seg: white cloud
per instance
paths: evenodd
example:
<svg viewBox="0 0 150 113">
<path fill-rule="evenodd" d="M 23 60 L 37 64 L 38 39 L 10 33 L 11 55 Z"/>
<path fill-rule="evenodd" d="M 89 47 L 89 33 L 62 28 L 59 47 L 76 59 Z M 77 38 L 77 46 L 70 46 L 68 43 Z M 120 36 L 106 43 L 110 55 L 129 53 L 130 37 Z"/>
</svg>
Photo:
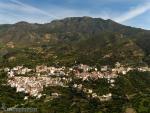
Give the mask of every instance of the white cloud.
<svg viewBox="0 0 150 113">
<path fill-rule="evenodd" d="M 21 20 L 22 18 L 22 21 L 37 22 L 41 22 L 46 20 L 46 22 L 47 22 L 54 19 L 61 19 L 67 17 L 73 17 L 86 16 L 99 17 L 105 19 L 113 18 L 113 20 L 118 21 L 116 22 L 122 23 L 131 19 L 141 14 L 142 14 L 147 11 L 150 10 L 150 2 L 148 2 L 140 6 L 133 8 L 124 14 L 120 16 L 118 16 L 117 12 L 113 12 L 109 10 L 101 11 L 98 13 L 96 12 L 94 13 L 89 10 L 91 9 L 87 10 L 73 9 L 69 9 L 64 7 L 60 7 L 52 5 L 50 5 L 48 6 L 52 8 L 50 8 L 46 10 L 41 9 L 36 7 L 22 2 L 18 0 L 8 0 L 12 2 L 5 3 L 7 2 L 0 2 L 0 9 L 10 10 L 7 12 L 12 12 L 11 16 L 12 15 L 15 14 L 14 21 L 16 18 L 16 22 Z M 114 0 L 107 0 L 110 1 L 116 1 Z M 37 18 L 39 14 L 39 16 L 41 17 Z M 117 14 L 117 16 L 119 17 L 115 18 Z M 46 11 L 48 10 L 48 12 Z"/>
<path fill-rule="evenodd" d="M 114 19 L 116 21 L 122 23 L 132 19 L 150 10 L 150 2 L 148 2 L 140 6 L 133 8 L 124 14 L 120 16 L 119 17 Z"/>
<path fill-rule="evenodd" d="M 0 2 L 0 10 L 5 9 L 3 10 L 7 12 L 12 14 L 10 15 L 4 14 L 0 16 L 1 20 L 3 19 L 1 18 L 5 18 L 6 20 L 1 22 L 0 23 L 4 23 L 3 22 L 7 23 L 7 21 L 10 23 L 12 19 L 13 24 L 14 23 L 20 21 L 36 22 L 40 23 L 49 22 L 50 20 L 57 19 L 61 19 L 67 17 L 71 17 L 88 16 L 97 17 L 101 17 L 105 19 L 108 19 L 109 17 L 109 15 L 107 11 L 102 11 L 98 13 L 100 14 L 95 13 L 95 14 L 89 10 L 71 9 L 69 9 L 64 7 L 60 7 L 53 5 L 49 5 L 49 7 L 52 7 L 47 9 L 48 11 L 48 12 L 44 10 L 38 8 L 34 6 L 27 4 L 24 3 L 19 1 L 20 0 L 8 0 L 12 2 L 5 3 L 7 2 Z M 11 20 L 10 18 L 11 16 Z M 56 15 L 53 15 L 54 14 Z"/>
<path fill-rule="evenodd" d="M 8 24 L 19 22 L 17 21 L 21 21 L 34 22 L 34 23 L 37 22 L 41 23 L 48 22 L 53 19 L 56 19 L 57 17 L 51 13 L 49 13 L 45 11 L 35 7 L 21 2 L 17 0 L 9 0 L 9 2 L 4 2 L 0 1 L 0 24 L 5 24 L 10 23 Z"/>
<path fill-rule="evenodd" d="M 57 18 L 56 16 L 43 10 L 38 8 L 31 5 L 26 4 L 17 0 L 9 0 L 13 3 L 10 3 L 10 2 L 6 4 L 7 3 L 0 3 L 0 8 L 2 8 L 8 10 L 10 9 L 11 11 L 14 10 L 14 11 L 26 13 L 31 14 L 38 14 L 49 17 L 50 18 L 54 18 L 52 19 Z"/>
</svg>

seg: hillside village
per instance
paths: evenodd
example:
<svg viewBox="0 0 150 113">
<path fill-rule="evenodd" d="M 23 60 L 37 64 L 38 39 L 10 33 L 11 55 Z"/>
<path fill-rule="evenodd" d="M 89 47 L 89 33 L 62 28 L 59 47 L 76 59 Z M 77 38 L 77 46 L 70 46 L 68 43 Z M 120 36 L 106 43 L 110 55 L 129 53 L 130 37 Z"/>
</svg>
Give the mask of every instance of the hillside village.
<svg viewBox="0 0 150 113">
<path fill-rule="evenodd" d="M 36 23 L 20 22 L 13 24 L 8 24 L 0 25 L 0 108 L 3 103 L 9 108 L 30 108 L 34 107 L 37 108 L 39 113 L 128 113 L 132 111 L 126 112 L 126 109 L 134 109 L 135 113 L 150 113 L 150 69 L 150 31 L 123 25 L 110 19 L 106 19 L 89 17 L 69 17 L 63 19 L 53 20 L 50 22 L 44 24 Z M 19 3 L 11 3 L 12 4 L 20 7 L 24 6 Z M 89 4 L 90 1 L 86 2 L 91 6 L 95 4 Z M 76 5 L 82 5 L 82 3 L 76 3 Z M 138 3 L 134 4 L 130 3 L 130 5 L 137 5 Z M 126 6 L 124 1 L 122 6 Z M 108 3 L 108 7 L 113 4 Z M 38 6 L 31 3 L 30 5 Z M 98 8 L 101 3 L 97 4 Z M 31 16 L 30 14 L 27 19 Z M 70 5 L 75 5 L 71 3 Z"/>
<path fill-rule="evenodd" d="M 52 67 L 48 67 L 44 65 L 36 66 L 36 68 L 34 69 L 30 69 L 26 67 L 22 66 L 18 66 L 11 68 L 4 68 L 4 71 L 7 72 L 8 77 L 7 84 L 11 86 L 16 88 L 16 92 L 23 92 L 29 94 L 29 96 L 33 96 L 37 98 L 41 98 L 43 94 L 42 93 L 44 87 L 53 86 L 69 87 L 68 84 L 69 83 L 73 80 L 74 77 L 82 80 L 83 81 L 88 81 L 89 79 L 96 80 L 102 78 L 108 79 L 107 80 L 110 85 L 110 87 L 115 87 L 115 82 L 114 78 L 125 75 L 130 71 L 136 70 L 139 71 L 143 72 L 150 71 L 150 68 L 148 67 L 139 67 L 135 68 L 131 67 L 126 67 L 122 65 L 118 62 L 113 69 L 107 66 L 102 66 L 101 69 L 99 69 L 95 67 L 91 67 L 87 65 L 82 64 L 68 68 L 69 67 L 58 67 L 60 68 Z M 104 95 L 99 95 L 94 92 L 93 93 L 93 89 L 89 89 L 85 87 L 81 84 L 73 84 L 72 88 L 83 92 L 88 96 L 86 97 L 97 98 L 101 101 L 107 101 L 111 99 L 112 95 L 113 94 L 109 93 Z M 55 97 L 60 95 L 62 95 L 55 92 L 54 92 L 50 95 L 54 95 Z M 25 99 L 25 100 L 29 98 L 27 97 L 23 98 Z"/>
</svg>

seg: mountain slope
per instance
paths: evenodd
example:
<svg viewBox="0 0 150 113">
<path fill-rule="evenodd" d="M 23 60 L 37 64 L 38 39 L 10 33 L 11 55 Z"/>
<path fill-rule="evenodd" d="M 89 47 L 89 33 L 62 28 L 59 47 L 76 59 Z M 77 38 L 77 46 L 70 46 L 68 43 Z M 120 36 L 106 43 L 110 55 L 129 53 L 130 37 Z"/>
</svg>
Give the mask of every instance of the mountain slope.
<svg viewBox="0 0 150 113">
<path fill-rule="evenodd" d="M 117 61 L 124 62 L 128 62 L 132 63 L 137 62 L 139 63 L 143 61 L 150 62 L 148 57 L 150 53 L 150 31 L 131 27 L 122 25 L 111 20 L 104 20 L 99 18 L 83 17 L 72 17 L 70 18 L 66 18 L 62 20 L 55 20 L 50 23 L 42 24 L 33 24 L 25 22 L 21 22 L 11 25 L 0 25 L 0 40 L 1 44 L 8 48 L 23 47 L 28 47 L 41 48 L 42 54 L 43 54 L 42 58 L 48 57 L 47 58 L 51 59 L 50 54 L 58 56 L 56 61 L 61 63 L 68 62 L 73 62 L 75 61 L 92 64 L 95 64 L 95 62 L 104 64 L 110 63 L 114 63 Z M 14 55 L 18 52 L 16 52 L 12 54 Z M 65 59 L 69 57 L 70 55 L 70 59 Z M 12 57 L 10 54 L 8 56 Z"/>
</svg>

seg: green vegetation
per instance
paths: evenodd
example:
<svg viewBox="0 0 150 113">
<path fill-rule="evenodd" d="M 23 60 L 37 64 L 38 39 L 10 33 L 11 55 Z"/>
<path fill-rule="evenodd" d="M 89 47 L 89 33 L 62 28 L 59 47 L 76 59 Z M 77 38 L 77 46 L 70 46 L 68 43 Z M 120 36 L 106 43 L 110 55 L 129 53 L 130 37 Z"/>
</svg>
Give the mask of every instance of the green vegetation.
<svg viewBox="0 0 150 113">
<path fill-rule="evenodd" d="M 16 93 L 14 88 L 10 88 L 9 86 L 5 85 L 6 81 L 6 74 L 3 72 L 1 72 L 0 77 L 0 84 L 0 104 L 5 103 L 8 107 L 17 105 L 19 107 L 31 107 L 38 108 L 38 112 L 41 113 L 92 113 L 124 113 L 125 109 L 127 108 L 131 108 L 135 109 L 138 113 L 149 113 L 150 103 L 150 96 L 149 98 L 150 90 L 150 73 L 146 72 L 131 72 L 126 75 L 120 77 L 115 79 L 115 87 L 109 87 L 107 80 L 103 79 L 100 79 L 96 81 L 91 80 L 87 81 L 82 81 L 74 79 L 74 81 L 68 86 L 72 86 L 73 83 L 77 83 L 82 83 L 84 87 L 93 89 L 93 91 L 101 95 L 106 94 L 110 92 L 113 94 L 113 99 L 107 102 L 101 102 L 96 99 L 92 99 L 86 96 L 86 94 L 81 91 L 79 91 L 75 90 L 70 87 L 67 88 L 57 87 L 45 87 L 43 93 L 43 94 L 47 94 L 46 95 L 39 99 L 32 98 L 30 97 L 28 101 L 23 100 L 23 99 L 26 94 L 20 93 Z M 54 99 L 51 95 L 51 93 L 55 93 L 62 94 L 58 97 Z"/>
<path fill-rule="evenodd" d="M 6 73 L 2 72 L 0 72 L 0 105 L 4 104 L 2 103 L 6 104 L 7 107 L 11 107 L 17 105 L 18 105 L 24 102 L 24 99 L 23 101 L 25 94 L 23 93 L 16 93 L 16 89 L 14 88 L 9 87 L 11 86 L 7 86 L 6 78 L 7 79 Z"/>
<path fill-rule="evenodd" d="M 44 64 L 50 66 L 65 66 L 69 67 L 74 65 L 81 64 L 81 63 L 99 67 L 103 65 L 108 65 L 113 66 L 117 62 L 127 65 L 137 66 L 141 66 L 150 65 L 150 31 L 124 26 L 110 20 L 105 20 L 97 18 L 83 17 L 84 18 L 77 17 L 75 18 L 67 18 L 63 20 L 57 20 L 47 24 L 30 24 L 25 22 L 21 22 L 13 25 L 0 25 L 0 68 L 7 67 L 13 67 L 19 65 L 23 65 L 28 67 L 33 68 L 38 65 Z M 7 77 L 3 71 L 0 71 L 0 104 L 5 103 L 9 107 L 15 106 L 20 107 L 37 107 L 39 112 L 40 113 L 124 113 L 127 108 L 131 108 L 135 109 L 137 113 L 150 113 L 150 73 L 146 72 L 129 72 L 126 76 L 121 75 L 115 79 L 115 86 L 111 88 L 106 79 L 91 80 L 87 81 L 82 81 L 79 79 L 75 79 L 70 83 L 68 88 L 56 87 L 48 87 L 42 92 L 47 94 L 40 99 L 35 99 L 34 97 L 30 97 L 28 101 L 24 100 L 24 96 L 28 94 L 20 93 L 16 93 L 15 88 L 10 88 L 12 87 L 6 85 L 6 81 Z M 74 84 L 72 83 L 82 83 L 84 87 L 91 89 L 99 95 L 103 95 L 109 93 L 109 92 L 113 94 L 113 99 L 108 102 L 101 102 L 96 99 L 87 98 L 86 94 L 81 91 L 74 90 L 70 87 Z M 54 92 L 62 94 L 57 98 L 52 98 L 50 94 Z"/>
</svg>

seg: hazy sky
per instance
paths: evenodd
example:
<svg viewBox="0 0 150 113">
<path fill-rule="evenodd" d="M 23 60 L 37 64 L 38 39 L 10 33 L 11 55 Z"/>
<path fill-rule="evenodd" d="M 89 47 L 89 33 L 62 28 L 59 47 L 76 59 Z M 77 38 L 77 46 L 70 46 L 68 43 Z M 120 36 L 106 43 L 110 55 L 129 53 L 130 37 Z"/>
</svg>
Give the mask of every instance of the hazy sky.
<svg viewBox="0 0 150 113">
<path fill-rule="evenodd" d="M 146 29 L 150 29 L 150 0 L 0 0 L 0 24 L 13 23 L 15 23 L 19 21 L 25 21 L 35 23 L 44 23 L 49 22 L 54 19 L 61 19 L 67 17 L 89 16 L 94 17 L 99 17 L 105 19 L 111 19 L 120 23 L 127 25 L 144 28 Z"/>
</svg>

